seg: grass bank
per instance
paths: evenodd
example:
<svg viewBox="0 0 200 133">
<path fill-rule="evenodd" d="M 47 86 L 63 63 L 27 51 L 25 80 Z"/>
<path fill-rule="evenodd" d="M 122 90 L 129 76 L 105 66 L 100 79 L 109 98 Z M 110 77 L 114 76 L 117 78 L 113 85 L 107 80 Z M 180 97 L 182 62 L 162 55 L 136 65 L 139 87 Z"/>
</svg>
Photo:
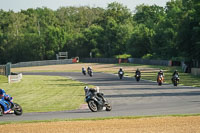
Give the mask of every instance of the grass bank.
<svg viewBox="0 0 200 133">
<path fill-rule="evenodd" d="M 41 112 L 58 111 L 75 109 L 79 108 L 82 103 L 84 103 L 84 93 L 83 88 L 86 84 L 66 78 L 67 77 L 51 76 L 32 76 L 24 75 L 22 81 L 17 83 L 8 84 L 7 82 L 7 78 L 5 76 L 1 76 L 0 84 L 0 88 L 3 88 L 7 93 L 13 97 L 15 102 L 20 104 L 23 108 L 24 112 Z"/>
</svg>

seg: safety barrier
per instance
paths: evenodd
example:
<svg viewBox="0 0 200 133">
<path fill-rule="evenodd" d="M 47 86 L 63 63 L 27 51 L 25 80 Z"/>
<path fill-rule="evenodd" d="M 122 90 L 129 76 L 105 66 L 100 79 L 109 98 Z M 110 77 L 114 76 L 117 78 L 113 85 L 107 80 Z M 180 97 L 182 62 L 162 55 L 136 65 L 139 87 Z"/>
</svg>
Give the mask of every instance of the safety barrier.
<svg viewBox="0 0 200 133">
<path fill-rule="evenodd" d="M 61 60 L 51 60 L 37 61 L 23 62 L 21 62 L 14 64 L 11 65 L 12 68 L 24 67 L 39 66 L 51 65 L 64 64 L 72 64 L 72 59 L 65 59 Z"/>
</svg>

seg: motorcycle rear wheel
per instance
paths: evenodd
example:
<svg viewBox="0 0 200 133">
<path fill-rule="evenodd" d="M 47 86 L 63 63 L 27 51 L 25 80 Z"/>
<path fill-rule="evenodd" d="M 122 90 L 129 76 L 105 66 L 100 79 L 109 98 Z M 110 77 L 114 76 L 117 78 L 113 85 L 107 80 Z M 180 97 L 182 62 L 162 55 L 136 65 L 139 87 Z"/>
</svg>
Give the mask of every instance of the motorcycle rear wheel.
<svg viewBox="0 0 200 133">
<path fill-rule="evenodd" d="M 1 106 L 0 107 L 0 116 L 3 116 L 3 110 Z"/>
<path fill-rule="evenodd" d="M 14 104 L 14 114 L 17 115 L 22 115 L 23 109 L 22 111 L 22 107 L 18 104 L 16 103 L 12 103 Z"/>
<path fill-rule="evenodd" d="M 97 112 L 98 111 L 98 107 L 96 102 L 94 100 L 90 100 L 89 102 L 88 100 L 88 105 L 89 109 L 93 112 Z"/>
</svg>

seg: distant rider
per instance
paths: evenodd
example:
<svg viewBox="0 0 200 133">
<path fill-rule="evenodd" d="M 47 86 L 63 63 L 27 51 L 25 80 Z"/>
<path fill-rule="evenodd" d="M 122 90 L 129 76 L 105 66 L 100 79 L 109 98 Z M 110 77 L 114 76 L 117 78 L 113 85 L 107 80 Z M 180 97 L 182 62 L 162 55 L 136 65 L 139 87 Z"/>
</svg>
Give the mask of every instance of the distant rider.
<svg viewBox="0 0 200 133">
<path fill-rule="evenodd" d="M 82 73 L 86 74 L 86 70 L 83 66 L 82 69 Z"/>
<path fill-rule="evenodd" d="M 124 75 L 124 71 L 123 70 L 121 66 L 118 72 L 119 76 L 120 74 Z"/>
<path fill-rule="evenodd" d="M 175 70 L 172 76 L 172 80 L 171 78 L 172 81 L 174 77 L 176 75 L 179 77 L 179 76 L 178 70 Z M 178 81 L 179 79 L 178 77 Z"/>
<path fill-rule="evenodd" d="M 87 72 L 92 71 L 92 67 L 90 66 L 88 66 L 87 71 Z"/>
<path fill-rule="evenodd" d="M 161 74 L 164 78 L 164 74 L 162 68 L 158 73 L 157 78 L 157 82 L 159 77 Z"/>
<path fill-rule="evenodd" d="M 139 69 L 137 68 L 136 72 L 135 73 L 135 77 L 137 75 L 141 76 L 141 73 Z"/>
</svg>

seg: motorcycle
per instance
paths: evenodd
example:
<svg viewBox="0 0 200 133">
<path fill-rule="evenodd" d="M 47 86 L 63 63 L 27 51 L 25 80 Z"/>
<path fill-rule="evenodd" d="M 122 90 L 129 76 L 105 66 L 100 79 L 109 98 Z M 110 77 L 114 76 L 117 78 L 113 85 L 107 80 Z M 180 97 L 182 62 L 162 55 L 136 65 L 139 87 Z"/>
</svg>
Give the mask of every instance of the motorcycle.
<svg viewBox="0 0 200 133">
<path fill-rule="evenodd" d="M 172 84 L 173 82 L 174 86 L 177 86 L 179 81 L 179 76 L 176 74 L 175 74 L 172 79 Z"/>
<path fill-rule="evenodd" d="M 22 108 L 19 104 L 11 102 L 6 100 L 0 99 L 0 116 L 3 116 L 3 114 L 13 114 L 14 113 L 16 115 L 22 115 Z M 8 110 L 6 112 L 3 110 Z"/>
<path fill-rule="evenodd" d="M 140 77 L 141 77 L 138 73 L 137 75 L 136 73 L 135 78 L 138 83 L 140 81 Z"/>
<path fill-rule="evenodd" d="M 164 79 L 163 75 L 159 75 L 157 81 L 159 86 L 160 85 L 161 87 L 162 83 L 163 85 Z"/>
<path fill-rule="evenodd" d="M 88 71 L 88 74 L 91 78 L 93 76 L 93 72 L 90 68 Z"/>
<path fill-rule="evenodd" d="M 94 90 L 89 90 L 91 91 L 87 96 L 86 94 L 85 100 L 88 104 L 89 109 L 93 112 L 95 112 L 103 110 L 104 106 L 106 109 L 106 111 L 111 111 L 112 109 L 111 105 L 110 104 L 103 96 L 105 94 L 97 92 Z"/>
<path fill-rule="evenodd" d="M 83 69 L 82 70 L 83 75 L 86 75 L 86 71 L 87 70 Z"/>
<path fill-rule="evenodd" d="M 119 78 L 122 79 L 124 74 L 124 72 L 123 71 L 119 71 L 118 74 Z"/>
</svg>

